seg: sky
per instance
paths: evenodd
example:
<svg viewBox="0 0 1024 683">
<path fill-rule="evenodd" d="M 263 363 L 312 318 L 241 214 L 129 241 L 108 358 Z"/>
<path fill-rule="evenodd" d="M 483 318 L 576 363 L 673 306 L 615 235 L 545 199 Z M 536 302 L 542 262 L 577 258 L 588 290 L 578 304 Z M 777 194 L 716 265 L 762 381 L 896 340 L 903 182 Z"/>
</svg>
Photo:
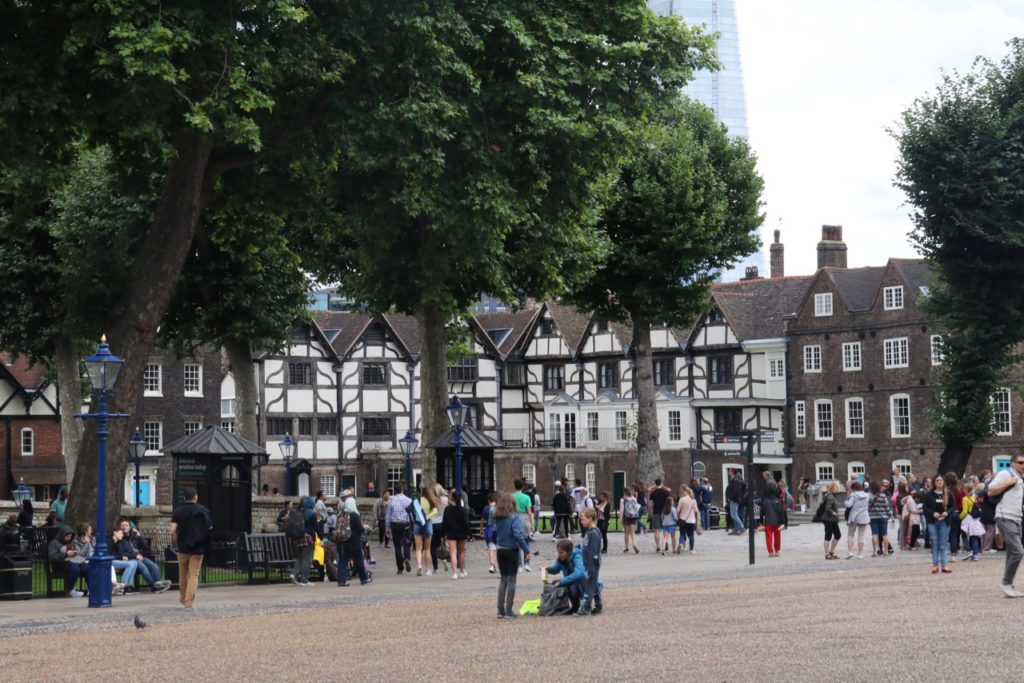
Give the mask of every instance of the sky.
<svg viewBox="0 0 1024 683">
<path fill-rule="evenodd" d="M 904 194 L 892 185 L 896 170 L 896 144 L 885 129 L 896 125 L 902 112 L 940 83 L 943 71 L 967 73 L 978 55 L 997 61 L 1007 53 L 1006 42 L 1014 36 L 1024 37 L 1024 0 L 736 0 L 750 139 L 765 183 L 765 222 L 760 234 L 766 254 L 774 229 L 781 228 L 788 275 L 810 274 L 816 267 L 816 248 L 823 224 L 842 224 L 850 267 L 884 264 L 888 257 L 918 257 L 907 236 L 912 227 Z"/>
</svg>

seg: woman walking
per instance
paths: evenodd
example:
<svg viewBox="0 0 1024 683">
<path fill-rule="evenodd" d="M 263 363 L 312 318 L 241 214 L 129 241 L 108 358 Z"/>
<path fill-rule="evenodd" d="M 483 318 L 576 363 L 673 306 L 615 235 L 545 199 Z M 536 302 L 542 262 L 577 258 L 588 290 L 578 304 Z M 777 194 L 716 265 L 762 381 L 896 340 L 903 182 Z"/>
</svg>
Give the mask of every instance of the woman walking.
<svg viewBox="0 0 1024 683">
<path fill-rule="evenodd" d="M 471 535 L 471 530 L 467 510 L 463 505 L 462 497 L 453 489 L 449 496 L 449 503 L 445 510 L 443 521 L 451 565 L 452 574 L 451 579 L 464 578 L 468 575 L 465 568 L 465 550 L 466 542 Z"/>
<path fill-rule="evenodd" d="M 432 562 L 431 553 L 431 538 L 433 534 L 433 525 L 432 520 L 437 512 L 439 500 L 431 487 L 422 488 L 421 496 L 418 502 L 422 516 L 422 520 L 417 517 L 414 524 L 413 533 L 415 559 L 417 566 L 417 576 L 422 576 L 426 564 L 426 576 L 432 575 L 431 566 Z"/>
<path fill-rule="evenodd" d="M 688 554 L 694 554 L 695 534 L 697 526 L 697 518 L 699 513 L 698 504 L 694 497 L 694 491 L 689 487 L 683 485 L 680 489 L 680 498 L 677 507 L 677 513 L 681 530 L 681 549 L 688 543 Z"/>
<path fill-rule="evenodd" d="M 517 505 L 511 494 L 503 492 L 498 494 L 494 511 L 495 535 L 497 547 L 497 559 L 500 577 L 497 600 L 497 615 L 499 619 L 507 617 L 512 618 L 517 616 L 513 609 L 516 589 L 519 556 L 520 550 L 524 555 L 528 563 L 530 559 L 530 549 L 516 513 Z"/>
<path fill-rule="evenodd" d="M 639 554 L 636 541 L 636 530 L 639 519 L 640 511 L 640 507 L 632 488 L 627 487 L 623 493 L 623 497 L 620 502 L 619 511 L 619 516 L 622 524 L 624 541 L 625 546 L 624 553 L 629 553 L 631 545 L 634 553 Z"/>
<path fill-rule="evenodd" d="M 857 559 L 864 559 L 864 538 L 870 524 L 870 517 L 868 509 L 869 503 L 869 495 L 863 491 L 863 486 L 860 481 L 854 480 L 847 485 L 849 491 L 844 506 L 849 510 L 848 519 L 848 553 L 846 559 L 854 558 L 853 548 L 855 534 L 857 537 Z"/>
<path fill-rule="evenodd" d="M 318 531 L 318 521 L 314 499 L 306 495 L 301 502 L 300 510 L 304 524 L 304 537 L 295 540 L 296 557 L 291 576 L 292 581 L 297 585 L 307 587 L 312 586 L 309 580 L 314 549 L 314 540 Z"/>
<path fill-rule="evenodd" d="M 872 547 L 873 557 L 881 556 L 885 557 L 888 553 L 890 546 L 888 534 L 888 523 L 891 516 L 890 498 L 883 492 L 878 480 L 870 483 L 869 515 L 872 538 Z"/>
<path fill-rule="evenodd" d="M 637 524 L 637 530 L 641 533 L 647 533 L 647 528 L 644 522 L 644 516 L 647 511 L 648 506 L 647 499 L 647 486 L 639 479 L 633 484 L 633 488 L 638 503 L 640 507 Z"/>
<path fill-rule="evenodd" d="M 944 485 L 953 497 L 954 502 L 947 520 L 949 527 L 949 548 L 950 562 L 955 562 L 960 549 L 961 521 L 964 493 L 957 476 L 954 472 L 948 472 L 944 478 Z"/>
<path fill-rule="evenodd" d="M 334 537 L 338 555 L 338 587 L 344 587 L 349 585 L 350 563 L 360 579 L 360 584 L 365 585 L 373 581 L 366 568 L 362 541 L 364 529 L 354 496 L 345 498 L 338 516 L 337 531 Z M 341 538 L 347 534 L 348 538 Z"/>
<path fill-rule="evenodd" d="M 608 536 L 608 529 L 610 522 L 610 516 L 611 508 L 609 492 L 605 491 L 599 495 L 596 507 L 598 514 L 597 526 L 602 538 L 602 554 L 607 554 Z"/>
<path fill-rule="evenodd" d="M 661 550 L 661 555 L 665 556 L 669 549 L 669 538 L 671 538 L 671 550 L 673 554 L 678 554 L 679 550 L 678 541 L 678 514 L 675 505 L 675 499 L 670 495 L 665 499 L 665 504 L 661 512 L 662 514 L 661 534 L 663 541 L 663 546 Z"/>
<path fill-rule="evenodd" d="M 449 498 L 441 483 L 435 483 L 432 488 L 437 501 L 436 511 L 431 520 L 432 526 L 432 534 L 430 544 L 430 553 L 433 573 L 438 571 L 438 562 L 442 559 L 445 573 L 449 570 L 449 561 L 444 557 L 446 545 L 443 518 L 444 512 L 448 505 Z"/>
<path fill-rule="evenodd" d="M 765 486 L 761 500 L 761 515 L 763 519 L 768 554 L 770 558 L 779 556 L 781 549 L 781 529 L 785 522 L 785 513 L 780 496 L 780 489 L 771 472 L 765 471 L 763 475 Z"/>
<path fill-rule="evenodd" d="M 834 554 L 838 543 L 842 536 L 839 524 L 838 504 L 836 496 L 842 489 L 842 484 L 837 480 L 833 480 L 824 488 L 824 510 L 821 518 L 824 525 L 824 544 L 825 560 L 832 560 L 839 558 Z"/>
<path fill-rule="evenodd" d="M 926 492 L 923 498 L 922 505 L 925 519 L 927 519 L 933 565 L 932 574 L 942 573 L 947 574 L 953 571 L 948 567 L 949 555 L 949 518 L 955 503 L 952 493 L 946 488 L 945 481 L 942 477 L 936 476 L 933 481 L 931 490 Z"/>
</svg>

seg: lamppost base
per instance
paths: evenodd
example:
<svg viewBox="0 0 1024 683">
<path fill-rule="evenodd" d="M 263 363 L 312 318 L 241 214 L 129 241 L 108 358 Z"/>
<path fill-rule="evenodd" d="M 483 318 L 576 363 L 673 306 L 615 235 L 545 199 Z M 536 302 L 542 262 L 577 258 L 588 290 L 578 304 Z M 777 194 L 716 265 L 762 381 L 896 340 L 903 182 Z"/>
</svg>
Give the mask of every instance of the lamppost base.
<svg viewBox="0 0 1024 683">
<path fill-rule="evenodd" d="M 102 555 L 93 555 L 89 560 L 90 569 L 88 577 L 89 592 L 88 597 L 88 607 L 93 608 L 112 607 L 112 577 L 111 570 L 113 557 L 107 553 Z"/>
</svg>

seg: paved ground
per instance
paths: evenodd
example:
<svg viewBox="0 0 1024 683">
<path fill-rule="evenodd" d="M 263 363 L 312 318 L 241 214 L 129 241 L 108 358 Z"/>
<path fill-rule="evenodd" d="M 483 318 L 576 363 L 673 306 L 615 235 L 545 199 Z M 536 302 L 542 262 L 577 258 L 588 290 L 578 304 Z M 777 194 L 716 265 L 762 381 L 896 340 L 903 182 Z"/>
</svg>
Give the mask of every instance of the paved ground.
<svg viewBox="0 0 1024 683">
<path fill-rule="evenodd" d="M 1002 680 L 1021 678 L 1020 632 L 1024 624 L 1024 600 L 1006 600 L 997 591 L 1003 556 L 993 555 L 978 563 L 957 563 L 951 576 L 932 576 L 925 552 L 899 554 L 893 558 L 824 562 L 819 551 L 820 525 L 809 525 L 785 531 L 783 557 L 767 560 L 760 535 L 757 565 L 747 566 L 747 541 L 717 532 L 698 538 L 698 556 L 654 556 L 650 537 L 642 538 L 641 555 L 621 554 L 621 536 L 613 536 L 603 575 L 607 586 L 605 615 L 588 618 L 521 618 L 513 622 L 494 619 L 496 579 L 487 573 L 479 543 L 471 545 L 470 578 L 454 582 L 445 577 L 397 576 L 381 550 L 375 583 L 341 589 L 328 583 L 305 589 L 289 585 L 202 588 L 192 614 L 179 609 L 175 594 L 115 598 L 114 608 L 89 611 L 84 600 L 54 599 L 0 604 L 0 665 L 7 680 L 81 680 L 84 671 L 123 679 L 128 651 L 131 668 L 150 680 L 231 678 L 297 680 L 326 675 L 343 681 L 388 678 L 395 681 L 550 680 L 557 676 L 606 681 L 679 679 L 696 673 L 703 680 L 874 680 L 893 674 L 905 681 L 964 680 L 986 670 Z M 540 573 L 521 574 L 517 602 L 539 593 Z M 542 559 L 551 556 L 553 543 L 546 539 L 537 543 Z M 136 613 L 152 624 L 141 632 L 130 625 Z"/>
</svg>

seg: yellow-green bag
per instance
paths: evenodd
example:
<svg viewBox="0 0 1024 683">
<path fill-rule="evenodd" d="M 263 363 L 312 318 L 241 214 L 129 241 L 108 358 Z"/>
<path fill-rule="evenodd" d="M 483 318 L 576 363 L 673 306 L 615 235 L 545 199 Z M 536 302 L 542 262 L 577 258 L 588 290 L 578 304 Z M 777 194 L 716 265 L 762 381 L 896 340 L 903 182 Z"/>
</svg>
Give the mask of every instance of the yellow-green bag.
<svg viewBox="0 0 1024 683">
<path fill-rule="evenodd" d="M 541 600 L 538 599 L 524 601 L 522 605 L 519 614 L 521 616 L 531 615 L 535 616 L 539 615 Z"/>
</svg>

